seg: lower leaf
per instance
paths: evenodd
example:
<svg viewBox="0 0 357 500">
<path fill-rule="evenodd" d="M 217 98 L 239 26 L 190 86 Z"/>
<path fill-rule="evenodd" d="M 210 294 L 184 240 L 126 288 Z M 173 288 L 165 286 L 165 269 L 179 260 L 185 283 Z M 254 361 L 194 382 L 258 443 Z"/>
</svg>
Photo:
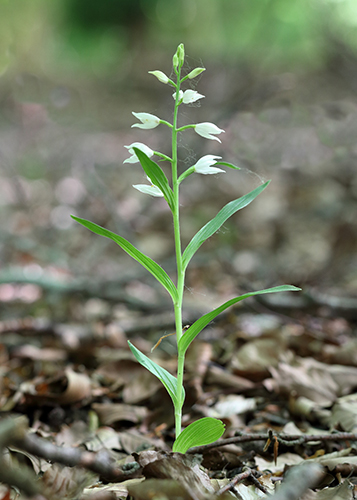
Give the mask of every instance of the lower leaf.
<svg viewBox="0 0 357 500">
<path fill-rule="evenodd" d="M 205 417 L 192 423 L 183 430 L 175 441 L 173 447 L 173 452 L 185 453 L 191 447 L 209 444 L 214 442 L 222 436 L 225 430 L 225 426 L 222 421 L 211 417 Z"/>
</svg>

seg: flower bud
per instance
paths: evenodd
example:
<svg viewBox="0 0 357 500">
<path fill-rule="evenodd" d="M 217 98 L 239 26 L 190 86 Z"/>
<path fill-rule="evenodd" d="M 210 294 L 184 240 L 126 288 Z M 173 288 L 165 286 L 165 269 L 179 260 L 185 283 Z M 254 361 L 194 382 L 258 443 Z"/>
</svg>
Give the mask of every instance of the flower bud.
<svg viewBox="0 0 357 500">
<path fill-rule="evenodd" d="M 202 73 L 204 70 L 205 72 L 205 68 L 198 67 L 196 68 L 190 72 L 187 76 L 190 79 L 192 79 L 196 77 Z"/>
<path fill-rule="evenodd" d="M 184 49 L 184 45 L 181 43 L 178 47 L 176 52 L 174 56 L 173 57 L 173 67 L 177 69 L 182 67 L 184 62 L 185 53 Z"/>
<path fill-rule="evenodd" d="M 166 84 L 169 82 L 169 78 L 161 71 L 157 70 L 153 71 L 149 71 L 148 73 L 153 75 L 161 82 L 165 84 Z"/>
<path fill-rule="evenodd" d="M 176 70 L 178 66 L 178 57 L 176 52 L 173 57 L 173 66 Z"/>
<path fill-rule="evenodd" d="M 177 51 L 178 55 L 179 62 L 179 66 L 182 67 L 184 63 L 185 52 L 184 49 L 184 44 L 181 43 L 178 47 Z"/>
</svg>

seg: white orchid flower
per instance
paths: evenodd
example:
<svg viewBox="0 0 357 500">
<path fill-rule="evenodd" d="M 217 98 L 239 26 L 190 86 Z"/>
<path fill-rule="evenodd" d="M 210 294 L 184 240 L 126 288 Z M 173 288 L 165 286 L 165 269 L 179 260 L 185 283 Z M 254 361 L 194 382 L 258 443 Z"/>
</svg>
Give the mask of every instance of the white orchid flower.
<svg viewBox="0 0 357 500">
<path fill-rule="evenodd" d="M 205 97 L 204 95 L 200 94 L 196 91 L 189 89 L 185 91 L 180 90 L 179 93 L 179 100 L 183 99 L 182 100 L 184 104 L 190 104 L 195 102 L 200 99 Z M 176 99 L 176 91 L 173 95 L 173 98 Z"/>
<path fill-rule="evenodd" d="M 148 73 L 153 75 L 161 82 L 165 84 L 166 84 L 169 82 L 169 78 L 166 75 L 166 74 L 159 70 L 154 70 L 156 71 L 149 71 Z"/>
<path fill-rule="evenodd" d="M 133 124 L 131 128 L 136 127 L 144 129 L 152 129 L 158 126 L 159 125 L 161 120 L 157 116 L 147 113 L 138 113 L 132 112 L 132 113 L 136 118 L 142 122 L 143 123 L 137 124 Z"/>
<path fill-rule="evenodd" d="M 219 138 L 215 137 L 211 134 L 219 134 L 223 132 L 226 132 L 222 129 L 218 128 L 215 124 L 208 122 L 204 122 L 198 124 L 194 126 L 196 133 L 197 133 L 203 137 L 209 139 L 214 140 L 218 140 L 216 141 L 221 142 Z"/>
<path fill-rule="evenodd" d="M 140 161 L 139 160 L 133 149 L 134 147 L 138 149 L 144 153 L 150 158 L 153 156 L 154 152 L 153 150 L 144 144 L 139 142 L 135 142 L 128 146 L 124 146 L 132 156 L 126 159 L 125 159 L 123 163 L 137 163 Z"/>
<path fill-rule="evenodd" d="M 210 174 L 225 173 L 225 171 L 217 167 L 212 167 L 217 161 L 217 159 L 221 159 L 221 157 L 219 156 L 210 155 L 206 155 L 201 158 L 198 161 L 195 165 L 193 165 L 194 168 L 196 173 L 207 175 Z"/>
<path fill-rule="evenodd" d="M 153 185 L 151 179 L 147 176 L 148 181 L 152 184 L 150 185 L 144 184 L 134 185 L 132 186 L 136 189 L 141 192 L 145 194 L 148 194 L 155 197 L 162 197 L 164 196 L 161 190 L 157 186 Z"/>
</svg>

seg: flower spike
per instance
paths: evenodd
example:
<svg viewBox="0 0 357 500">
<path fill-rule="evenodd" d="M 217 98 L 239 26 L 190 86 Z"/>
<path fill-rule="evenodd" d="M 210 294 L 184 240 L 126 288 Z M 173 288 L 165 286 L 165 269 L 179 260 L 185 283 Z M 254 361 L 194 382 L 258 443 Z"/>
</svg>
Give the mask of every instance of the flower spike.
<svg viewBox="0 0 357 500">
<path fill-rule="evenodd" d="M 222 129 L 218 128 L 215 124 L 208 122 L 204 122 L 198 124 L 194 126 L 196 133 L 197 133 L 203 137 L 212 140 L 216 140 L 219 142 L 221 142 L 219 138 L 213 136 L 215 135 L 212 134 L 219 134 L 223 132 L 226 132 Z"/>
<path fill-rule="evenodd" d="M 157 116 L 147 113 L 138 113 L 132 112 L 132 113 L 136 118 L 142 122 L 141 124 L 133 124 L 131 128 L 136 127 L 144 129 L 151 129 L 155 128 L 160 124 L 161 120 Z"/>
</svg>

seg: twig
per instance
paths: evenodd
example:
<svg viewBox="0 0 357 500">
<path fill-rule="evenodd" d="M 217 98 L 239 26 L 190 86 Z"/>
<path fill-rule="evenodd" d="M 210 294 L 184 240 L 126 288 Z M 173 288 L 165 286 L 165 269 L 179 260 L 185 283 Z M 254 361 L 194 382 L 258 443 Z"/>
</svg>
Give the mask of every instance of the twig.
<svg viewBox="0 0 357 500">
<path fill-rule="evenodd" d="M 313 441 L 339 441 L 344 440 L 357 441 L 357 434 L 344 432 L 315 435 L 296 435 L 280 434 L 274 435 L 280 443 L 289 446 L 301 445 L 301 444 Z M 202 453 L 210 449 L 232 444 L 255 441 L 266 441 L 273 438 L 273 434 L 271 431 L 263 434 L 242 434 L 229 438 L 217 440 L 216 442 L 209 444 L 190 448 L 186 453 Z"/>
<path fill-rule="evenodd" d="M 5 447 L 10 445 L 15 446 L 21 450 L 45 459 L 68 466 L 79 466 L 101 475 L 105 479 L 113 481 L 122 481 L 137 475 L 140 468 L 139 464 L 135 462 L 127 464 L 121 468 L 117 467 L 114 462 L 109 453 L 105 451 L 101 451 L 97 453 L 79 450 L 78 448 L 64 447 L 59 447 L 33 434 L 28 434 L 28 428 L 26 416 L 15 419 L 9 418 L 2 421 L 0 425 L 0 454 Z M 0 457 L 0 481 L 16 487 L 25 492 L 28 496 L 32 496 L 40 492 L 39 486 L 36 475 L 29 468 L 22 468 L 15 471 L 6 466 L 3 460 Z"/>
<path fill-rule="evenodd" d="M 245 471 L 237 475 L 226 485 L 219 490 L 218 490 L 217 494 L 218 496 L 223 494 L 233 489 L 235 485 L 236 485 L 240 482 L 246 479 L 250 479 L 254 483 L 256 487 L 266 494 L 268 493 L 267 489 L 258 481 L 257 476 L 259 474 L 258 471 L 253 470 L 249 468 L 248 467 Z"/>
<path fill-rule="evenodd" d="M 25 451 L 50 461 L 60 463 L 67 466 L 79 466 L 87 469 L 113 481 L 121 481 L 129 478 L 141 467 L 135 462 L 126 465 L 128 469 L 120 468 L 115 465 L 109 453 L 105 451 L 101 451 L 97 453 L 82 451 L 77 448 L 65 447 L 59 447 L 33 434 L 29 434 L 15 441 L 16 446 Z"/>
<path fill-rule="evenodd" d="M 40 493 L 41 491 L 37 481 L 37 477 L 31 470 L 26 467 L 20 467 L 15 470 L 10 468 L 5 462 L 2 457 L 3 450 L 6 446 L 15 441 L 20 441 L 25 438 L 27 426 L 27 420 L 24 416 L 16 419 L 6 419 L 1 422 L 0 427 L 0 480 L 1 482 L 17 488 L 24 492 L 27 496 L 31 497 Z"/>
</svg>

